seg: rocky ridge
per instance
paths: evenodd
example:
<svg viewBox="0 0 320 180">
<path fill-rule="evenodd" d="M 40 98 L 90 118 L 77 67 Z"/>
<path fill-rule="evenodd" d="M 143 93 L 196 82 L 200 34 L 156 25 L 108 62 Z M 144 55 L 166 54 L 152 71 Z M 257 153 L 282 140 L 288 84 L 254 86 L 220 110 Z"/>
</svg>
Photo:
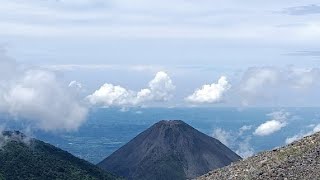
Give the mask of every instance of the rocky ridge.
<svg viewBox="0 0 320 180">
<path fill-rule="evenodd" d="M 252 157 L 233 163 L 230 165 L 220 169 L 212 171 L 198 178 L 198 180 L 245 180 L 243 179 L 252 180 L 262 180 L 266 179 L 285 180 L 301 180 L 306 179 L 311 180 L 316 179 L 320 179 L 320 133 L 316 133 L 316 134 L 306 137 L 298 141 L 292 143 L 286 146 L 269 151 L 263 152 L 256 155 Z"/>
</svg>

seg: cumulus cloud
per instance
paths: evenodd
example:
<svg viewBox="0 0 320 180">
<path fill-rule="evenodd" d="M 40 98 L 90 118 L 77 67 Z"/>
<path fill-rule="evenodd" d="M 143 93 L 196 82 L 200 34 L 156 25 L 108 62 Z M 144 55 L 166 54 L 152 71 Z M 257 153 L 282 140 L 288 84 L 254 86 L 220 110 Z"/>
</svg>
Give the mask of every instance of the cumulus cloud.
<svg viewBox="0 0 320 180">
<path fill-rule="evenodd" d="M 280 130 L 287 125 L 287 123 L 286 121 L 288 117 L 290 114 L 287 112 L 280 111 L 278 112 L 274 112 L 269 114 L 267 114 L 273 118 L 258 126 L 254 132 L 255 135 L 260 136 L 265 136 L 270 135 Z"/>
<path fill-rule="evenodd" d="M 151 93 L 149 93 L 150 98 L 155 100 L 162 101 L 166 101 L 172 97 L 172 95 L 171 93 L 175 88 L 171 79 L 165 72 L 161 71 L 157 73 L 155 77 L 149 84 L 149 89 Z"/>
<path fill-rule="evenodd" d="M 30 69 L 22 67 L 2 56 L 0 59 L 0 79 L 1 83 L 0 88 L 0 112 L 6 113 L 18 121 L 27 121 L 29 125 L 35 128 L 38 128 L 49 131 L 54 130 L 76 130 L 85 120 L 87 113 L 87 108 L 81 104 L 81 102 L 69 91 L 68 87 L 60 82 L 55 74 L 49 71 L 38 69 Z M 11 68 L 10 73 L 7 68 Z"/>
<path fill-rule="evenodd" d="M 254 150 L 251 145 L 250 143 L 251 139 L 251 136 L 245 135 L 243 134 L 247 131 L 251 130 L 251 126 L 246 125 L 239 128 L 238 132 L 234 132 L 223 130 L 225 129 L 218 128 L 214 129 L 213 134 L 212 132 L 211 136 L 217 139 L 222 143 L 232 149 L 239 155 L 244 158 L 246 158 L 251 156 L 254 154 Z"/>
<path fill-rule="evenodd" d="M 142 103 L 154 101 L 166 101 L 170 99 L 175 88 L 171 79 L 167 73 L 160 71 L 155 75 L 154 79 L 149 82 L 148 88 L 142 89 L 140 91 L 136 92 L 132 90 L 127 90 L 126 88 L 107 83 L 102 86 L 92 94 L 86 97 L 92 105 L 100 105 L 109 107 L 110 106 L 126 106 L 141 105 Z"/>
<path fill-rule="evenodd" d="M 320 85 L 316 78 L 320 76 L 320 69 L 316 68 L 306 69 L 308 68 L 298 68 L 290 67 L 286 68 L 266 67 L 251 67 L 246 70 L 243 75 L 239 85 L 237 88 L 238 94 L 241 99 L 242 105 L 250 105 L 260 103 L 273 103 L 273 105 L 280 103 L 289 102 L 294 101 L 300 103 L 304 100 L 299 98 L 292 99 L 289 97 L 294 96 L 298 96 L 302 93 L 308 94 L 308 90 L 316 89 Z"/>
<path fill-rule="evenodd" d="M 134 93 L 126 90 L 126 89 L 120 86 L 116 86 L 112 84 L 105 84 L 102 86 L 91 95 L 90 95 L 87 97 L 90 102 L 90 103 L 95 105 L 97 104 L 101 104 L 105 106 L 118 105 L 124 105 L 128 104 L 132 102 L 133 104 Z"/>
<path fill-rule="evenodd" d="M 316 68 L 312 68 L 310 69 L 290 69 L 292 70 L 288 72 L 289 79 L 288 77 L 290 83 L 290 87 L 297 89 L 305 89 L 313 86 L 314 85 L 318 85 L 318 78 L 320 74 L 320 69 Z"/>
<path fill-rule="evenodd" d="M 269 120 L 262 124 L 255 130 L 254 134 L 260 136 L 264 136 L 272 134 L 275 132 L 279 131 L 281 129 L 286 126 L 286 123 L 285 122 L 281 122 L 276 120 Z"/>
<path fill-rule="evenodd" d="M 303 138 L 304 137 L 311 135 L 315 133 L 320 132 L 320 124 L 315 125 L 311 126 L 314 128 L 312 130 L 305 132 L 300 132 L 300 133 L 295 135 L 291 137 L 286 138 L 285 142 L 287 143 L 285 144 L 289 144 L 297 140 L 299 140 Z"/>
<path fill-rule="evenodd" d="M 195 91 L 192 95 L 188 96 L 185 100 L 192 103 L 218 103 L 222 101 L 225 94 L 231 87 L 231 86 L 226 77 L 225 76 L 221 76 L 217 83 L 210 84 L 206 85 L 204 85 L 200 88 L 196 90 Z"/>
<path fill-rule="evenodd" d="M 276 83 L 278 80 L 279 76 L 279 72 L 275 69 L 267 67 L 262 67 L 264 68 L 249 68 L 244 74 L 241 89 L 242 90 L 249 93 L 256 93 L 266 86 L 269 86 Z"/>
</svg>

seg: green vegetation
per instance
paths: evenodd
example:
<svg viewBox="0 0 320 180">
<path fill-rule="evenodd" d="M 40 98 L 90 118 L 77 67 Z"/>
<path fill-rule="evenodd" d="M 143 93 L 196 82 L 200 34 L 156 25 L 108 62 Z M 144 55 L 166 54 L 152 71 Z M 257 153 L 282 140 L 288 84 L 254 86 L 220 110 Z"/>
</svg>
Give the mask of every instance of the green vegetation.
<svg viewBox="0 0 320 180">
<path fill-rule="evenodd" d="M 117 177 L 111 174 L 104 172 L 94 165 L 81 159 L 75 157 L 69 153 L 44 142 L 32 139 L 28 145 L 22 142 L 14 140 L 12 141 L 8 141 L 1 151 L 0 148 L 0 172 L 2 172 L 2 177 L 0 173 L 0 180 L 4 179 L 9 180 L 17 180 L 21 179 L 36 180 L 50 179 L 71 180 L 102 180 L 106 179 L 109 180 L 117 179 Z"/>
<path fill-rule="evenodd" d="M 0 172 L 0 180 L 5 180 L 2 174 Z"/>
</svg>

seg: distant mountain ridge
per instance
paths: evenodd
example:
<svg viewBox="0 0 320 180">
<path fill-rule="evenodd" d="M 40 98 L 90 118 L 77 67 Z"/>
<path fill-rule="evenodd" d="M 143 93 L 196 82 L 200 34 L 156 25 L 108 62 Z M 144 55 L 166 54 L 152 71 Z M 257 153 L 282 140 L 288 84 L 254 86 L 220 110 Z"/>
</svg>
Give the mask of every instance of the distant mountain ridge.
<svg viewBox="0 0 320 180">
<path fill-rule="evenodd" d="M 78 158 L 65 151 L 62 150 L 51 145 L 38 140 L 29 138 L 19 131 L 4 131 L 0 136 L 0 145 L 2 141 L 2 145 L 0 148 L 0 179 L 13 180 L 48 180 L 52 179 L 71 180 L 110 180 L 119 179 L 114 175 L 106 172 L 86 161 Z"/>
<path fill-rule="evenodd" d="M 200 132 L 184 122 L 180 120 L 175 120 L 167 121 L 163 120 L 155 124 L 137 136 L 125 145 L 97 165 L 107 171 L 113 172 L 129 179 L 145 180 L 154 179 L 174 179 L 176 180 L 193 178 L 205 173 L 212 169 L 220 168 L 240 159 L 242 159 L 239 156 L 217 140 Z"/>
<path fill-rule="evenodd" d="M 267 179 L 284 180 L 284 179 L 291 180 L 320 180 L 320 133 L 316 133 L 286 146 L 269 151 L 263 152 L 256 155 L 235 163 L 229 166 L 216 170 L 210 172 L 198 178 L 200 180 L 230 180 L 228 179 L 241 180 L 245 179 L 250 180 L 263 180 Z"/>
</svg>

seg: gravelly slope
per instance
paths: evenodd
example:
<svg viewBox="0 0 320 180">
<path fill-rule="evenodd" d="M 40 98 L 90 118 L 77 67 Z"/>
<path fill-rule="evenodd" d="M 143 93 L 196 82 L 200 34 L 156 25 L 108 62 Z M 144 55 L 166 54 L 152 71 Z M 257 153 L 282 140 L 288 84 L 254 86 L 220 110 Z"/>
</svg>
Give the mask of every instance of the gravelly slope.
<svg viewBox="0 0 320 180">
<path fill-rule="evenodd" d="M 198 178 L 200 180 L 237 180 L 237 179 L 241 180 L 248 179 L 248 180 L 255 179 L 274 179 L 303 180 L 301 179 L 315 180 L 320 179 L 320 132 L 315 134 L 307 137 L 281 148 L 261 153 L 247 159 L 234 163 L 229 166 L 210 172 Z"/>
</svg>

